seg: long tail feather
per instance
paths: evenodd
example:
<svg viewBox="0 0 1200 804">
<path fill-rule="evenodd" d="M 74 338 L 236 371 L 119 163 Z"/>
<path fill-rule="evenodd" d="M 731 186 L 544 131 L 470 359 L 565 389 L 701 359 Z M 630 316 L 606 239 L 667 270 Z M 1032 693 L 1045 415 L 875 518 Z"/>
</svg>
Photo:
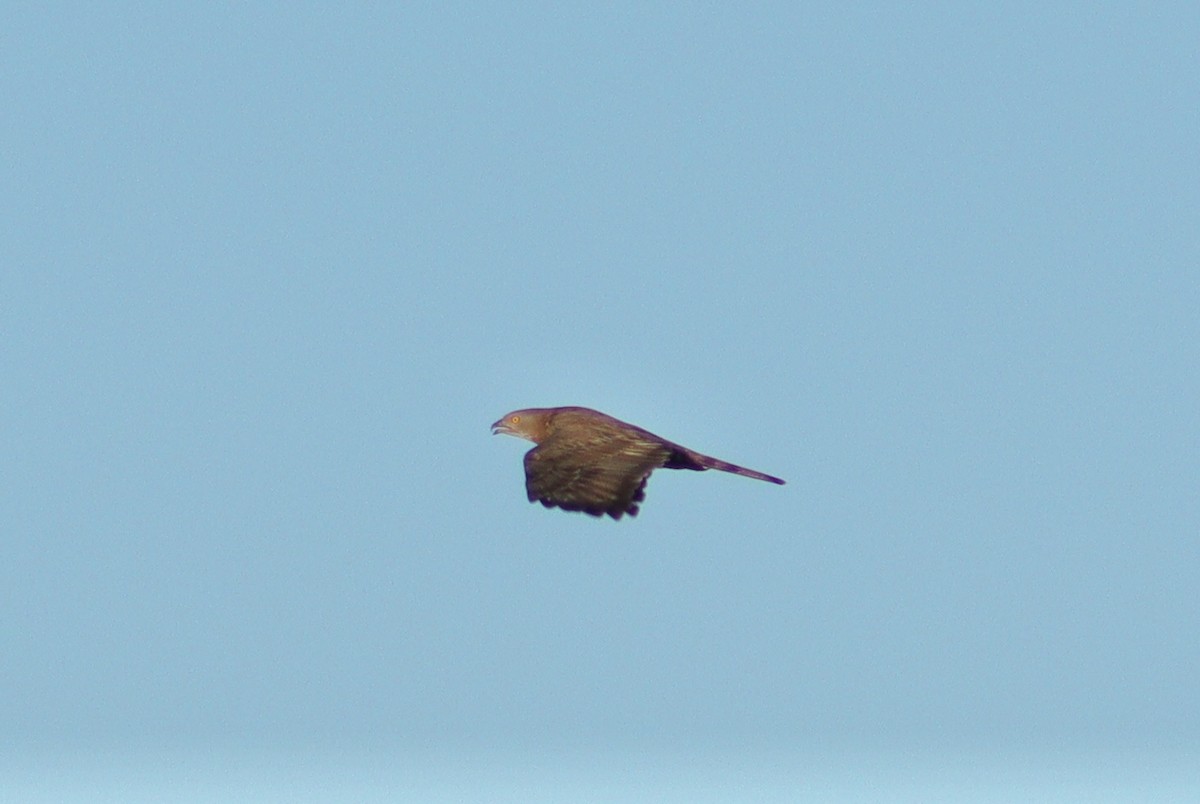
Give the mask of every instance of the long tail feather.
<svg viewBox="0 0 1200 804">
<path fill-rule="evenodd" d="M 770 475 L 701 454 L 692 453 L 698 463 L 705 467 L 781 485 L 785 484 L 784 480 Z"/>
</svg>

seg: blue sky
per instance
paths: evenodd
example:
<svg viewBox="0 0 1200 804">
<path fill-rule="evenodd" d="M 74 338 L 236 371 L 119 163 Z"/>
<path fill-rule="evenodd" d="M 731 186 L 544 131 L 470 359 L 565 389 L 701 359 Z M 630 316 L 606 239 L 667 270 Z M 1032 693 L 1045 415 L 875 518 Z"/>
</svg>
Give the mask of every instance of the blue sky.
<svg viewBox="0 0 1200 804">
<path fill-rule="evenodd" d="M 322 757 L 519 756 L 743 756 L 833 759 L 856 781 L 856 759 L 918 750 L 935 769 L 940 757 L 1050 755 L 1112 769 L 1109 757 L 1194 758 L 1200 745 L 1200 495 L 1200 325 L 1200 65 L 1195 46 L 1200 16 L 1189 4 L 932 6 L 626 4 L 587 9 L 547 4 L 332 7 L 266 3 L 6 9 L 0 17 L 5 115 L 1 127 L 0 422 L 4 443 L 0 738 L 13 763 L 169 749 L 186 758 L 246 750 Z M 511 408 L 565 404 L 591 405 L 703 452 L 787 478 L 782 488 L 718 473 L 656 472 L 637 520 L 601 521 L 527 504 L 521 470 L 524 442 L 489 436 L 488 425 Z M 768 775 L 787 791 L 788 760 Z"/>
</svg>

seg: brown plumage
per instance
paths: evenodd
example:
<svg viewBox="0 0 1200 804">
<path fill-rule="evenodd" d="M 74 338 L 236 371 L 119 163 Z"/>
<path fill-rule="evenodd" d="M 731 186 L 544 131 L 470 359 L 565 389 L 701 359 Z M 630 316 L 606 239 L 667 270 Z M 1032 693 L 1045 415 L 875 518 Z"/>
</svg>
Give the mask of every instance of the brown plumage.
<svg viewBox="0 0 1200 804">
<path fill-rule="evenodd" d="M 524 461 L 529 502 L 539 501 L 545 506 L 620 519 L 624 514 L 637 515 L 649 475 L 657 468 L 704 470 L 715 469 L 783 485 L 784 480 L 695 452 L 640 428 L 591 409 L 579 407 L 524 409 L 511 412 L 492 425 L 492 431 L 524 438 L 538 445 L 526 453 Z"/>
</svg>

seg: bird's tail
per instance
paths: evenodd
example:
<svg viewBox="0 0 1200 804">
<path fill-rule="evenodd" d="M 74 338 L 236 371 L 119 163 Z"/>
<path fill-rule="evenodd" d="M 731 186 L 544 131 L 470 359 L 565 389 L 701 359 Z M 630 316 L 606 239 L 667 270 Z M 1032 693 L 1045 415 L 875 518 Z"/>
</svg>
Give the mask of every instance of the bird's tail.
<svg viewBox="0 0 1200 804">
<path fill-rule="evenodd" d="M 785 481 L 777 477 L 773 476 L 689 450 L 678 450 L 671 455 L 664 468 L 680 468 L 697 470 L 714 469 L 768 482 L 783 485 Z"/>
</svg>

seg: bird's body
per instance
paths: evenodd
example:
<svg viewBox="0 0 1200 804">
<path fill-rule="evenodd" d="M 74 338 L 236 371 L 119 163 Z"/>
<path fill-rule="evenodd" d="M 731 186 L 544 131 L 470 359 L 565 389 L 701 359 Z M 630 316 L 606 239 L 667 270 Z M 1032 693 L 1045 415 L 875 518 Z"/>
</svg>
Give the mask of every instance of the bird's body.
<svg viewBox="0 0 1200 804">
<path fill-rule="evenodd" d="M 524 463 L 528 498 L 546 506 L 619 519 L 625 514 L 636 517 L 649 474 L 656 468 L 700 470 L 715 469 L 778 484 L 785 483 L 781 479 L 698 453 L 640 428 L 591 409 L 580 407 L 518 409 L 492 424 L 493 433 L 503 433 L 531 440 L 537 445 L 525 455 Z"/>
</svg>

